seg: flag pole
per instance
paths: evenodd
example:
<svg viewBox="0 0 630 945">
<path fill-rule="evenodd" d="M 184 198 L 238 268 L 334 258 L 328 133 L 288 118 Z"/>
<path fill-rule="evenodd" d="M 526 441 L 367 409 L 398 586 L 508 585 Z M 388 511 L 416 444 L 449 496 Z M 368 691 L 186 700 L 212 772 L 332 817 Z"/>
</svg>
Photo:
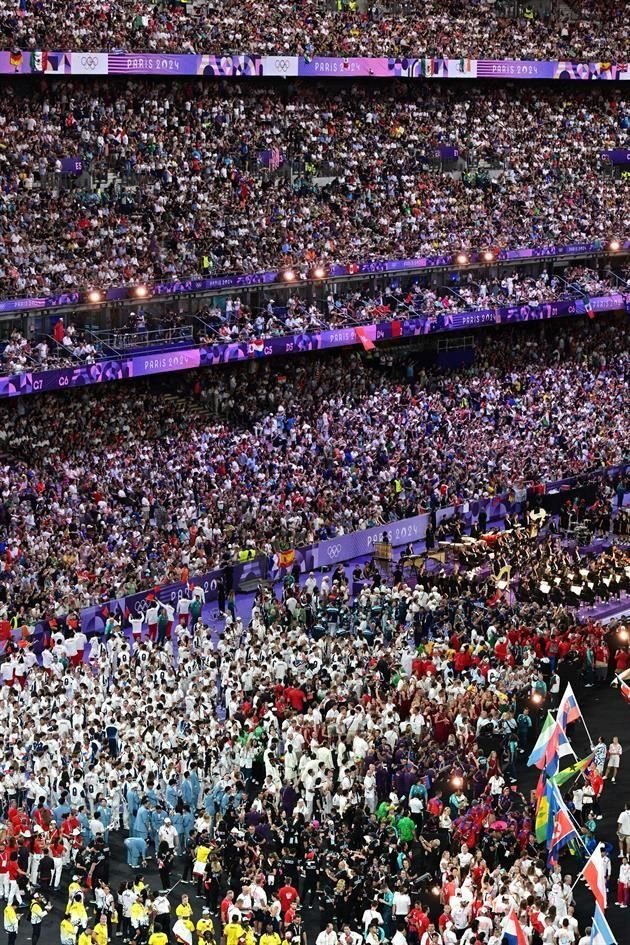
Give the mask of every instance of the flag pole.
<svg viewBox="0 0 630 945">
<path fill-rule="evenodd" d="M 581 717 L 590 745 L 592 751 L 595 746 L 595 742 L 594 742 L 585 720 L 585 719 L 581 712 Z"/>
</svg>

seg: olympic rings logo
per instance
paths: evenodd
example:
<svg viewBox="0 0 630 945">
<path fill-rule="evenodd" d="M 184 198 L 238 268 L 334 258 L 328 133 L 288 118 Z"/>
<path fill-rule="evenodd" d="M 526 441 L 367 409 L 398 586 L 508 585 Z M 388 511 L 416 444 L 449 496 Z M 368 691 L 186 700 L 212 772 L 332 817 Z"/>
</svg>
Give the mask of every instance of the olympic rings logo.
<svg viewBox="0 0 630 945">
<path fill-rule="evenodd" d="M 82 56 L 80 62 L 83 67 L 93 71 L 98 67 L 100 61 L 99 57 L 89 55 L 87 56 Z"/>
<path fill-rule="evenodd" d="M 275 62 L 275 67 L 277 71 L 286 73 L 289 69 L 289 61 L 286 59 L 276 59 Z"/>
<path fill-rule="evenodd" d="M 340 543 L 335 545 L 331 546 L 327 549 L 327 553 L 329 557 L 333 560 L 341 554 L 342 549 Z"/>
</svg>

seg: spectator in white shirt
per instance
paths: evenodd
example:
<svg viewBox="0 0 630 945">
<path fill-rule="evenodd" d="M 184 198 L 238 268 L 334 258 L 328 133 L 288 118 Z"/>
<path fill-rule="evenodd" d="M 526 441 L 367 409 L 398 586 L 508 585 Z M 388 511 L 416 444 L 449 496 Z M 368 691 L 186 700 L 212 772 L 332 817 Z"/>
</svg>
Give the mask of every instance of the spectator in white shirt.
<svg viewBox="0 0 630 945">
<path fill-rule="evenodd" d="M 392 910 L 392 914 L 394 918 L 399 917 L 406 917 L 411 908 L 411 900 L 409 894 L 401 887 L 396 890 L 393 895 Z"/>
<path fill-rule="evenodd" d="M 326 926 L 324 930 L 319 933 L 316 939 L 316 945 L 338 945 L 338 937 L 333 927 L 332 923 L 329 922 Z"/>
</svg>

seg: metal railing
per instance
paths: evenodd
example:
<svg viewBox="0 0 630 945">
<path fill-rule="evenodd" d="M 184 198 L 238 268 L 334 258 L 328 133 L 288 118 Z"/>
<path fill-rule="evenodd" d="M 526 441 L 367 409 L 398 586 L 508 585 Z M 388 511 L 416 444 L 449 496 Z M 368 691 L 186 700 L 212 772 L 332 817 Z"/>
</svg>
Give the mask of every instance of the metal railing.
<svg viewBox="0 0 630 945">
<path fill-rule="evenodd" d="M 128 327 L 112 330 L 90 332 L 96 343 L 109 348 L 118 353 L 131 348 L 143 348 L 166 343 L 194 343 L 193 328 L 191 324 L 147 330 Z"/>
</svg>

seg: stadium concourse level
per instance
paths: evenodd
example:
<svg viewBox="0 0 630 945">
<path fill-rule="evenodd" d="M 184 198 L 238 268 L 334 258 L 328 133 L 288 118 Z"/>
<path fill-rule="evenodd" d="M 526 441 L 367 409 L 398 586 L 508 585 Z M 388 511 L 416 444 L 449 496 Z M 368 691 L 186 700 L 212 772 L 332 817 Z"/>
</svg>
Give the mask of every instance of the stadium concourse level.
<svg viewBox="0 0 630 945">
<path fill-rule="evenodd" d="M 578 88 L 468 88 L 415 84 L 341 86 L 333 82 L 250 85 L 236 83 L 119 81 L 111 79 L 37 84 L 4 82 L 0 131 L 0 297 L 45 296 L 51 292 L 151 283 L 178 278 L 312 267 L 447 254 L 560 245 L 602 239 L 604 244 L 627 237 L 628 179 L 611 177 L 600 165 L 600 150 L 626 146 L 630 111 L 622 89 L 590 85 Z M 440 173 L 432 156 L 440 146 L 459 148 L 462 174 Z M 74 183 L 61 175 L 61 159 L 70 155 L 82 158 L 86 172 Z M 275 149 L 287 162 L 272 173 L 259 167 L 258 154 Z"/>
<path fill-rule="evenodd" d="M 127 387 L 39 398 L 2 407 L 0 484 L 4 566 L 0 585 L 7 612 L 30 625 L 41 618 L 210 571 L 248 547 L 270 555 L 281 543 L 292 548 L 478 497 L 525 490 L 527 485 L 576 475 L 626 462 L 630 417 L 628 408 L 628 318 L 530 326 L 488 333 L 478 350 L 474 367 L 456 372 L 420 371 L 412 383 L 404 374 L 353 355 L 281 364 L 252 362 L 223 371 L 188 375 L 186 395 L 165 399 L 164 390 L 150 381 Z M 618 482 L 610 482 L 606 494 L 613 498 Z"/>
<path fill-rule="evenodd" d="M 152 313 L 139 306 L 118 330 L 106 333 L 107 341 L 67 317 L 59 317 L 51 334 L 26 336 L 15 328 L 0 345 L 0 376 L 91 363 L 117 352 L 130 349 L 142 350 L 142 345 L 172 347 L 180 343 L 180 333 L 188 326 L 195 342 L 203 345 L 247 341 L 289 334 L 316 331 L 413 317 L 422 313 L 430 318 L 496 307 L 528 304 L 535 319 L 537 304 L 566 299 L 584 299 L 630 287 L 629 271 L 599 273 L 584 267 L 570 267 L 561 277 L 543 272 L 538 278 L 521 275 L 517 270 L 499 279 L 476 274 L 469 273 L 453 282 L 450 287 L 428 288 L 416 282 L 405 288 L 396 282 L 379 295 L 350 292 L 344 295 L 329 294 L 323 302 L 309 302 L 297 295 L 290 297 L 284 305 L 276 305 L 271 297 L 264 309 L 251 311 L 238 296 L 228 297 L 223 305 L 206 306 L 190 318 L 173 312 Z"/>
<path fill-rule="evenodd" d="M 79 0 L 69 9 L 62 0 L 1 1 L 0 39 L 6 48 L 61 50 L 271 54 L 351 56 L 432 57 L 497 59 L 626 61 L 630 31 L 623 4 L 607 0 L 578 0 L 561 6 L 553 16 L 541 17 L 526 8 L 514 16 L 516 4 L 502 0 L 413 0 L 407 3 L 364 0 L 303 0 L 266 5 L 252 0 L 237 0 L 227 11 L 217 1 L 182 3 L 114 0 L 95 12 L 88 0 Z"/>
</svg>

